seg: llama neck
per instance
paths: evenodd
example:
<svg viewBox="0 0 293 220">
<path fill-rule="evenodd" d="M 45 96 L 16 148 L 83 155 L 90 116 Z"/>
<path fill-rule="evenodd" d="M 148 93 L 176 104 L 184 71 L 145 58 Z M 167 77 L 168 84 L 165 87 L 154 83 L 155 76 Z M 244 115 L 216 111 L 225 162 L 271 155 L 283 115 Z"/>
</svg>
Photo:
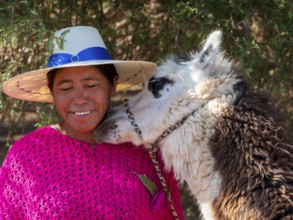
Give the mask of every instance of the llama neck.
<svg viewBox="0 0 293 220">
<path fill-rule="evenodd" d="M 205 210 L 212 210 L 206 207 L 208 206 L 212 206 L 213 201 L 216 199 L 220 192 L 221 184 L 221 177 L 219 172 L 215 168 L 215 160 L 211 152 L 209 145 L 209 141 L 215 132 L 215 124 L 221 115 L 229 105 L 230 101 L 232 101 L 232 97 L 227 97 L 226 101 L 223 97 L 218 100 L 213 100 L 200 109 L 184 123 L 181 127 L 177 129 L 161 143 L 162 156 L 167 169 L 173 168 L 176 178 L 181 182 L 186 181 L 193 195 L 195 195 L 200 205 L 204 207 Z M 207 212 L 206 215 L 210 215 Z"/>
<path fill-rule="evenodd" d="M 179 130 L 167 139 L 162 149 L 162 155 L 166 168 L 169 169 L 173 166 L 174 173 L 177 179 L 182 182 L 186 181 L 193 195 L 195 195 L 199 203 L 211 203 L 218 196 L 220 189 L 221 179 L 217 171 L 215 171 L 215 161 L 208 146 L 209 135 L 202 132 L 206 129 L 201 129 L 197 132 L 193 133 L 189 123 L 184 123 L 186 124 L 179 129 L 186 129 L 187 133 L 181 133 L 185 136 L 180 137 L 176 134 Z M 204 141 L 198 141 L 203 136 L 205 136 Z M 179 140 L 184 140 L 181 142 L 177 141 Z"/>
</svg>

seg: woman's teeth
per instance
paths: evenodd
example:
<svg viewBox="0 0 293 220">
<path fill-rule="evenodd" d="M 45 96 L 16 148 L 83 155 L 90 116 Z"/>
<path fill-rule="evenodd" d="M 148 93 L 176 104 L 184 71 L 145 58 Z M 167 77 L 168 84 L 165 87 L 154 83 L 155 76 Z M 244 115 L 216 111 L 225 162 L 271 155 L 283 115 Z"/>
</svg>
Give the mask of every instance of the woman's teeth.
<svg viewBox="0 0 293 220">
<path fill-rule="evenodd" d="M 78 116 L 82 116 L 86 115 L 90 113 L 90 111 L 85 111 L 87 112 L 74 112 L 74 114 Z"/>
</svg>

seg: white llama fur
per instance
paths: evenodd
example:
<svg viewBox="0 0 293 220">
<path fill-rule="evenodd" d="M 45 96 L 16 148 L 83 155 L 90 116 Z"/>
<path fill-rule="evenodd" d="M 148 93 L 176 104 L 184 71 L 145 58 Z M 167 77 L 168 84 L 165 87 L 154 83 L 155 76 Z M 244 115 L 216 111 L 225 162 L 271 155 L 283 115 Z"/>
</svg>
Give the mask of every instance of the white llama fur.
<svg viewBox="0 0 293 220">
<path fill-rule="evenodd" d="M 146 82 L 142 91 L 129 100 L 129 105 L 135 120 L 142 132 L 142 138 L 136 133 L 127 116 L 122 106 L 117 106 L 110 110 L 106 119 L 97 129 L 95 133 L 96 140 L 113 143 L 132 142 L 136 145 L 143 145 L 148 147 L 157 140 L 164 131 L 188 114 L 195 111 L 183 124 L 159 143 L 166 170 L 173 168 L 176 178 L 182 182 L 186 181 L 191 192 L 196 197 L 204 219 L 280 219 L 276 217 L 292 217 L 293 201 L 292 183 L 285 190 L 285 200 L 277 200 L 284 203 L 284 214 L 275 211 L 275 204 L 270 203 L 264 208 L 260 207 L 256 208 L 255 198 L 249 198 L 246 206 L 246 199 L 240 192 L 241 190 L 248 191 L 245 184 L 250 184 L 249 181 L 244 181 L 244 186 L 235 184 L 235 196 L 226 193 L 232 191 L 227 184 L 233 183 L 244 177 L 237 171 L 230 177 L 226 177 L 221 167 L 221 159 L 217 158 L 211 140 L 218 136 L 222 138 L 227 132 L 218 124 L 222 119 L 231 115 L 238 104 L 243 99 L 249 99 L 248 90 L 243 78 L 233 67 L 231 62 L 225 58 L 220 48 L 222 35 L 221 31 L 215 31 L 208 38 L 202 50 L 197 53 L 191 53 L 188 58 L 184 60 L 174 56 L 167 59 L 162 65 L 158 67 L 153 77 Z M 284 144 L 290 162 L 286 165 L 292 168 L 292 142 Z M 254 172 L 245 167 L 246 161 L 243 161 L 243 173 Z M 244 133 L 237 137 L 228 137 L 229 140 L 242 138 Z M 268 120 L 262 115 L 255 121 Z M 243 122 L 239 130 L 245 129 L 247 125 Z M 247 149 L 244 138 L 241 143 L 245 144 L 243 148 Z M 233 161 L 239 158 L 228 158 Z M 288 184 L 285 177 L 284 185 Z M 238 186 L 244 188 L 238 190 Z M 255 186 L 253 190 L 259 190 Z M 238 145 L 233 146 L 236 150 Z M 230 165 L 226 163 L 223 167 Z"/>
</svg>

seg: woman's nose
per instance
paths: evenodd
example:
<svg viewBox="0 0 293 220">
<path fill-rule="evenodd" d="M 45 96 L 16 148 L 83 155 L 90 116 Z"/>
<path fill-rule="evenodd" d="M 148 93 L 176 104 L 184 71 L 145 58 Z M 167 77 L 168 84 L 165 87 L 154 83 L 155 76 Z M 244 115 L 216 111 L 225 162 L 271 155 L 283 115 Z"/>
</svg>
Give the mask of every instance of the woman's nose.
<svg viewBox="0 0 293 220">
<path fill-rule="evenodd" d="M 86 103 L 87 101 L 87 97 L 86 93 L 83 89 L 79 88 L 75 90 L 73 100 L 74 98 L 74 104 L 76 104 L 81 105 Z"/>
</svg>

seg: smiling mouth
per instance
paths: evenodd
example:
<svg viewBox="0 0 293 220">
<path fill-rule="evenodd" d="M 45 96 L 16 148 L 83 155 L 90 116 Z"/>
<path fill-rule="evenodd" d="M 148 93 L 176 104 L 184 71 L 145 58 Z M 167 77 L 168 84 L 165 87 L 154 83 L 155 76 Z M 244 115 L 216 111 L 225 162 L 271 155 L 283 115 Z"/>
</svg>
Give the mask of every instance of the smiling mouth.
<svg viewBox="0 0 293 220">
<path fill-rule="evenodd" d="M 86 111 L 84 112 L 73 112 L 74 115 L 79 116 L 84 116 L 90 114 L 91 111 Z"/>
</svg>

